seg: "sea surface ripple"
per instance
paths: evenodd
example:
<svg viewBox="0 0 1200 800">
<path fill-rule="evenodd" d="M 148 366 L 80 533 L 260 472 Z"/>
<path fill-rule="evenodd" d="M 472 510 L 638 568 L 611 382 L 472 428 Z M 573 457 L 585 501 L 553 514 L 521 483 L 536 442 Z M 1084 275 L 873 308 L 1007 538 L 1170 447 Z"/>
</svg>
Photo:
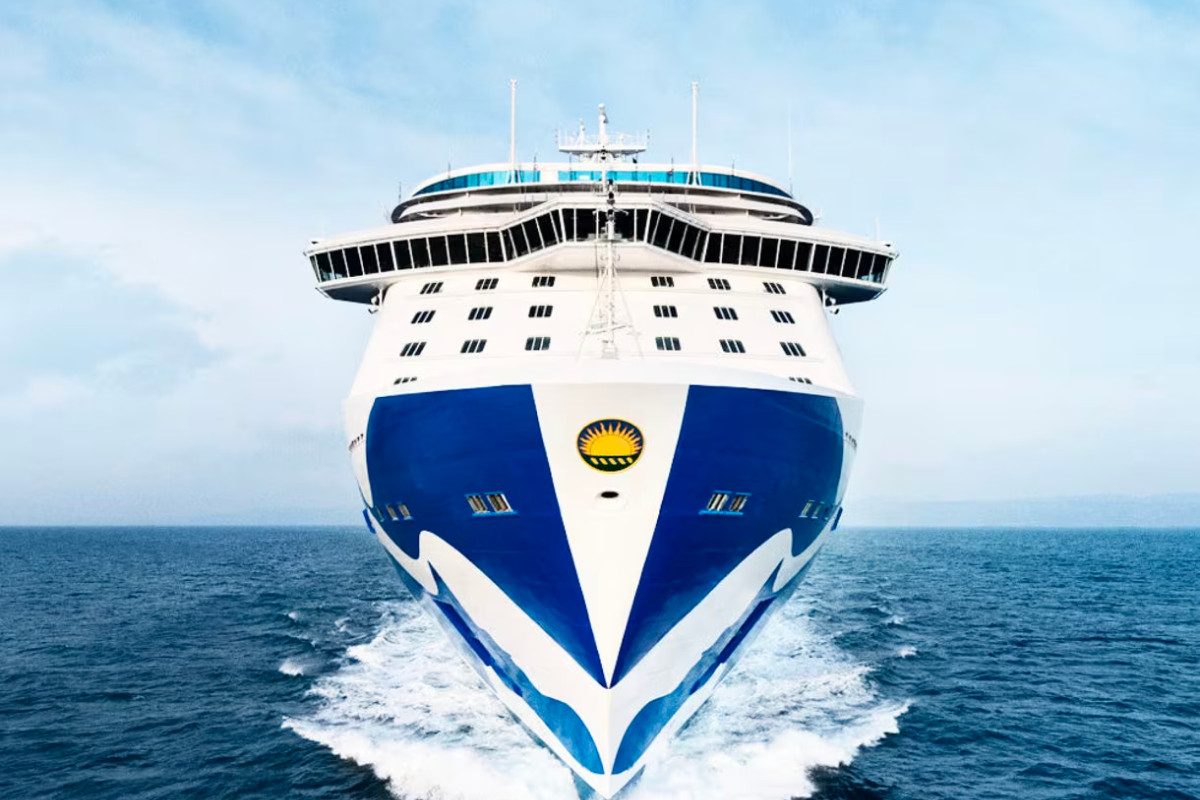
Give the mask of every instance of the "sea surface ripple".
<svg viewBox="0 0 1200 800">
<path fill-rule="evenodd" d="M 528 798 L 574 798 L 568 771 L 516 726 L 408 597 L 367 532 L 351 528 L 0 528 L 0 796 L 4 798 Z M 775 616 L 713 698 L 627 795 L 629 800 L 804 797 L 906 800 L 952 798 L 1200 798 L 1200 531 L 1108 530 L 846 530 L 834 535 L 793 600 Z"/>
</svg>

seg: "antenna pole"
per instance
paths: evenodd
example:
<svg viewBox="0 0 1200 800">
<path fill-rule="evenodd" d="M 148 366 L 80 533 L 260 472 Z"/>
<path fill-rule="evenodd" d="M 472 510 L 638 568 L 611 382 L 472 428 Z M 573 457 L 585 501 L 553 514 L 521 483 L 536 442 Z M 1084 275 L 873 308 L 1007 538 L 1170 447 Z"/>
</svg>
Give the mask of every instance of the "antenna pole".
<svg viewBox="0 0 1200 800">
<path fill-rule="evenodd" d="M 516 113 L 517 79 L 510 79 L 510 136 L 509 159 L 511 168 L 515 173 L 516 169 Z"/>
<path fill-rule="evenodd" d="M 693 81 L 691 84 L 691 140 L 691 157 L 693 172 L 694 175 L 698 174 L 698 82 Z"/>
<path fill-rule="evenodd" d="M 787 125 L 787 148 L 789 193 L 794 195 L 793 176 L 793 147 L 792 124 L 792 109 L 789 102 Z"/>
</svg>

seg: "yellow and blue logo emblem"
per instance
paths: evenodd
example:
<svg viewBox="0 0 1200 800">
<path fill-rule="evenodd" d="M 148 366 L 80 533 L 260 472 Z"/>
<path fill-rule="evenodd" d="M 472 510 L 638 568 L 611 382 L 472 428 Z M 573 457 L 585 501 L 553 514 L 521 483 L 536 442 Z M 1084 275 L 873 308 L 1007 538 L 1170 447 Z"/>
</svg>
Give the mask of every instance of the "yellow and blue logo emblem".
<svg viewBox="0 0 1200 800">
<path fill-rule="evenodd" d="M 632 466 L 639 458 L 643 448 L 643 435 L 639 428 L 631 423 L 618 419 L 605 419 L 595 421 L 585 426 L 580 432 L 577 438 L 577 448 L 581 457 L 590 466 L 603 472 L 619 472 Z"/>
</svg>

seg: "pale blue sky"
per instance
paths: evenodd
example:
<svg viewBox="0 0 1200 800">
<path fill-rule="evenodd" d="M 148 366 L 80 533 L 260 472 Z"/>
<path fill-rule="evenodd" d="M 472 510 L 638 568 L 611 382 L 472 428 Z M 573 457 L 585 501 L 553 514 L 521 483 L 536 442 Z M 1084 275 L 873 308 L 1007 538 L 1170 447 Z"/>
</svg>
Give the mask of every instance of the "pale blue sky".
<svg viewBox="0 0 1200 800">
<path fill-rule="evenodd" d="M 1200 493 L 1200 273 L 1194 243 L 1200 224 L 1200 12 L 1193 3 L 1044 3 L 382 3 L 374 5 L 295 3 L 6 4 L 0 15 L 0 523 L 312 520 L 354 522 L 357 502 L 340 432 L 339 411 L 370 326 L 362 308 L 321 299 L 300 253 L 309 237 L 381 223 L 398 191 L 446 167 L 506 158 L 508 77 L 520 79 L 520 154 L 552 158 L 554 133 L 607 102 L 615 129 L 652 130 L 652 157 L 688 157 L 689 81 L 701 81 L 701 157 L 787 179 L 787 108 L 793 109 L 796 193 L 834 226 L 869 234 L 876 223 L 902 250 L 890 291 L 878 302 L 846 309 L 835 322 L 849 368 L 868 404 L 849 509 L 910 509 L 941 501 L 1005 501 L 1096 494 L 1148 495 Z"/>
</svg>

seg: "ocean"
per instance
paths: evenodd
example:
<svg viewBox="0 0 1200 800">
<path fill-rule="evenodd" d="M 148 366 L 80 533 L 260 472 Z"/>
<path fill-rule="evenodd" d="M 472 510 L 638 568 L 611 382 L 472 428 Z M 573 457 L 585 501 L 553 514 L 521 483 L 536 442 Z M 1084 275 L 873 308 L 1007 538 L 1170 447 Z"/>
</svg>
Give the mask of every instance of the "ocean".
<svg viewBox="0 0 1200 800">
<path fill-rule="evenodd" d="M 407 597 L 378 545 L 363 528 L 0 528 L 0 798 L 430 798 L 572 798 L 575 791 L 568 770 L 518 728 Z M 658 798 L 913 798 L 1200 798 L 1200 531 L 1116 530 L 850 530 L 836 532 L 792 600 L 768 623 L 734 673 L 629 794 L 630 800 Z"/>
</svg>

